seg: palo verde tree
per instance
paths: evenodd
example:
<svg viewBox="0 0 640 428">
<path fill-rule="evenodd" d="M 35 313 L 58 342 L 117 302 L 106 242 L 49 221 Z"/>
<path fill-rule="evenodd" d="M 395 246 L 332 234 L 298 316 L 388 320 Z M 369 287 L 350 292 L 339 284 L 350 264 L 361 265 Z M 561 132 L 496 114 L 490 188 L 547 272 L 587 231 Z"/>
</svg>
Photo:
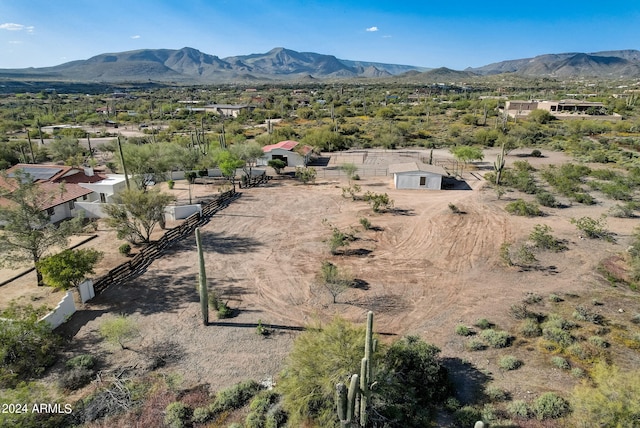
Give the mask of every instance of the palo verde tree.
<svg viewBox="0 0 640 428">
<path fill-rule="evenodd" d="M 38 266 L 43 276 L 44 284 L 60 289 L 77 288 L 87 275 L 94 273 L 94 267 L 103 256 L 103 253 L 94 249 L 68 249 L 56 254 L 45 257 L 38 262 Z"/>
<path fill-rule="evenodd" d="M 4 224 L 4 229 L 0 237 L 0 252 L 4 255 L 0 259 L 0 266 L 14 266 L 29 261 L 33 262 L 36 270 L 38 285 L 43 285 L 41 272 L 38 266 L 39 260 L 53 247 L 66 247 L 68 237 L 81 229 L 82 218 L 78 217 L 71 220 L 64 221 L 57 226 L 51 223 L 46 210 L 51 207 L 56 195 L 46 193 L 34 180 L 32 176 L 18 168 L 11 177 L 6 174 L 2 176 L 6 186 L 0 189 L 0 195 L 9 201 L 8 205 L 0 206 L 0 224 Z"/>
<path fill-rule="evenodd" d="M 264 155 L 262 148 L 257 142 L 245 142 L 231 145 L 229 149 L 232 154 L 245 164 L 241 166 L 247 178 L 251 176 L 252 167 L 256 164 L 258 159 Z"/>
<path fill-rule="evenodd" d="M 163 224 L 164 220 L 164 211 L 167 205 L 175 199 L 174 196 L 160 192 L 159 190 L 153 189 L 146 191 L 135 189 L 128 189 L 114 196 L 113 202 L 104 206 L 105 213 L 109 216 L 106 220 L 108 225 L 115 228 L 119 239 L 125 239 L 132 243 L 148 243 L 153 231 L 158 224 Z"/>
</svg>

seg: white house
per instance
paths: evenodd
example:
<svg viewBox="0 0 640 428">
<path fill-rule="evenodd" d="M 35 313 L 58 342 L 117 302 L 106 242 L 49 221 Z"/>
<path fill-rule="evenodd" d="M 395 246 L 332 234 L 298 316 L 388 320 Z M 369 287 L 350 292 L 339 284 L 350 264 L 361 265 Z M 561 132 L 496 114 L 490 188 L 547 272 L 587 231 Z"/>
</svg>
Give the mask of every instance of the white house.
<svg viewBox="0 0 640 428">
<path fill-rule="evenodd" d="M 52 223 L 56 223 L 65 219 L 77 216 L 80 209 L 77 205 L 83 202 L 90 202 L 98 200 L 100 196 L 85 186 L 104 180 L 104 176 L 94 173 L 92 168 L 80 168 L 68 166 L 52 165 L 18 164 L 7 170 L 7 177 L 12 178 L 20 170 L 27 174 L 50 198 L 41 206 L 42 210 L 46 211 Z M 15 189 L 15 184 L 10 181 L 1 181 L 0 186 L 11 192 Z"/>
<path fill-rule="evenodd" d="M 443 167 L 414 162 L 404 163 L 390 165 L 388 171 L 393 174 L 394 180 L 394 187 L 397 189 L 421 189 L 440 190 L 442 185 L 442 177 L 448 175 Z"/>
<path fill-rule="evenodd" d="M 258 166 L 266 166 L 270 160 L 279 159 L 285 162 L 286 166 L 306 166 L 308 163 L 313 153 L 313 147 L 306 145 L 298 148 L 300 142 L 288 140 L 286 141 L 282 141 L 276 144 L 264 146 L 263 148 L 264 155 L 256 161 Z"/>
</svg>

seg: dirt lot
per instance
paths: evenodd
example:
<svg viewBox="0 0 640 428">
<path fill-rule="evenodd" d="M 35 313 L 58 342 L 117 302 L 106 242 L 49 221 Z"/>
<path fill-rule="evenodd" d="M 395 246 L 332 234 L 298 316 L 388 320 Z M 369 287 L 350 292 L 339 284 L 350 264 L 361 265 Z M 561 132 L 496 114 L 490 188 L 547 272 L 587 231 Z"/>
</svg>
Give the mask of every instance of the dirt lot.
<svg viewBox="0 0 640 428">
<path fill-rule="evenodd" d="M 616 244 L 581 238 L 568 219 L 588 215 L 595 218 L 608 209 L 607 203 L 590 208 L 579 205 L 564 209 L 547 209 L 544 218 L 522 218 L 506 214 L 504 205 L 520 195 L 508 193 L 501 200 L 479 180 L 467 174 L 470 190 L 424 191 L 392 189 L 390 177 L 366 177 L 358 183 L 366 190 L 388 193 L 395 203 L 395 211 L 374 215 L 366 202 L 344 199 L 340 188 L 347 180 L 320 179 L 316 185 L 303 185 L 287 180 L 274 180 L 266 187 L 243 189 L 240 197 L 202 228 L 209 285 L 238 312 L 236 317 L 204 327 L 201 322 L 196 288 L 197 262 L 194 238 L 186 238 L 153 263 L 142 276 L 123 285 L 112 287 L 89 303 L 62 330 L 73 338 L 74 352 L 98 352 L 107 366 L 145 364 L 137 350 L 147 345 L 169 341 L 184 354 L 184 359 L 169 370 L 179 373 L 186 385 L 210 383 L 214 389 L 248 378 L 261 379 L 276 377 L 295 337 L 297 329 L 315 320 L 326 321 L 337 315 L 359 323 L 364 321 L 367 310 L 375 311 L 375 330 L 386 340 L 413 333 L 440 347 L 450 366 L 461 369 L 459 384 L 467 398 L 474 394 L 476 384 L 492 379 L 508 388 L 515 400 L 546 390 L 564 390 L 575 382 L 566 374 L 552 371 L 544 362 L 528 364 L 514 372 L 502 373 L 497 366 L 497 351 L 469 352 L 464 349 L 464 338 L 453 334 L 457 324 L 471 325 L 477 320 L 485 317 L 506 330 L 514 325 L 507 309 L 529 293 L 600 299 L 599 311 L 614 323 L 637 311 L 638 295 L 608 286 L 594 270 L 600 261 L 625 249 L 638 219 L 607 219 L 608 228 L 618 236 Z M 569 250 L 560 254 L 538 253 L 541 269 L 526 271 L 502 266 L 498 253 L 503 241 L 523 242 L 537 223 L 550 225 L 556 238 L 566 239 Z M 136 318 L 142 334 L 128 345 L 135 351 L 110 349 L 98 342 L 97 330 L 101 321 L 120 312 Z M 338 304 L 332 304 L 330 294 L 318 284 L 317 277 L 323 259 L 351 272 L 361 285 L 338 296 Z M 353 229 L 359 239 L 350 244 L 353 255 L 331 256 L 326 242 L 331 232 L 326 222 L 345 230 Z M 100 237 L 88 243 L 108 252 L 102 267 L 122 259 L 112 232 L 101 231 Z M 15 288 L 29 289 L 28 276 L 2 288 L 3 304 Z M 256 323 L 274 326 L 268 339 L 255 334 Z M 532 163 L 557 163 L 566 159 L 550 152 L 547 158 L 533 159 Z M 509 352 L 522 356 L 533 350 L 530 344 L 521 343 Z M 375 228 L 365 232 L 358 222 L 365 216 Z M 453 214 L 448 206 L 452 202 L 465 213 Z M 629 363 L 640 364 L 636 355 Z"/>
</svg>

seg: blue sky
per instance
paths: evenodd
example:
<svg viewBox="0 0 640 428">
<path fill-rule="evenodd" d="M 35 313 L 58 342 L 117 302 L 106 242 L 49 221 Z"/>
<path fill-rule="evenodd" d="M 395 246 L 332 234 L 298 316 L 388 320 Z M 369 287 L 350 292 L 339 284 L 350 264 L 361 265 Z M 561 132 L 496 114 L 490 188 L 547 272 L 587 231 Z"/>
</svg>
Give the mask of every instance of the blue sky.
<svg viewBox="0 0 640 428">
<path fill-rule="evenodd" d="M 375 1 L 325 0 L 321 1 L 261 0 L 58 0 L 0 0 L 0 68 L 46 67 L 105 53 L 150 48 L 178 49 L 187 46 L 220 57 L 266 52 L 275 47 L 283 47 L 297 51 L 330 54 L 342 59 L 369 61 L 430 67 L 446 67 L 459 70 L 505 60 L 525 58 L 548 53 L 583 52 L 640 48 L 640 3 L 636 0 L 610 2 L 593 0 L 548 2 L 540 1 L 445 1 L 413 0 Z"/>
</svg>

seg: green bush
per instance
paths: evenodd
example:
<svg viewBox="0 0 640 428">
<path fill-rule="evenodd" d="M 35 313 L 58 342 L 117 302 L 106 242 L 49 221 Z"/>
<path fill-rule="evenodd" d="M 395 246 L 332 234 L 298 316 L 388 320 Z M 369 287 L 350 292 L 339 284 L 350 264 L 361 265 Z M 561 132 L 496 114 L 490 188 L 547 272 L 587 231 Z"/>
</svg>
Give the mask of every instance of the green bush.
<svg viewBox="0 0 640 428">
<path fill-rule="evenodd" d="M 563 300 L 560 296 L 554 293 L 551 293 L 548 297 L 549 301 L 556 303 L 562 302 Z"/>
<path fill-rule="evenodd" d="M 608 215 L 612 217 L 619 218 L 632 218 L 635 216 L 633 207 L 626 205 L 615 204 L 615 205 L 611 207 L 608 211 Z"/>
<path fill-rule="evenodd" d="M 553 194 L 547 191 L 538 191 L 536 194 L 536 201 L 541 205 L 546 207 L 555 208 L 559 206 L 559 203 Z"/>
<path fill-rule="evenodd" d="M 92 369 L 95 365 L 95 359 L 92 355 L 88 354 L 82 354 L 74 357 L 68 360 L 65 365 L 69 369 L 79 368 Z"/>
<path fill-rule="evenodd" d="M 592 336 L 588 338 L 588 342 L 592 345 L 598 348 L 606 348 L 610 346 L 610 344 L 600 336 Z"/>
<path fill-rule="evenodd" d="M 491 385 L 486 388 L 485 391 L 486 396 L 492 401 L 495 402 L 504 401 L 508 401 L 509 395 L 506 391 L 501 388 Z"/>
<path fill-rule="evenodd" d="M 573 198 L 576 202 L 581 203 L 585 205 L 594 205 L 596 202 L 594 198 L 590 195 L 587 193 L 581 192 L 577 192 L 572 195 Z"/>
<path fill-rule="evenodd" d="M 533 413 L 538 420 L 555 419 L 560 418 L 568 414 L 570 410 L 570 407 L 568 401 L 552 392 L 546 392 L 536 399 L 532 405 L 531 409 Z"/>
<path fill-rule="evenodd" d="M 571 369 L 569 363 L 565 358 L 557 356 L 555 356 L 551 358 L 551 363 L 556 367 L 560 369 L 567 370 Z"/>
<path fill-rule="evenodd" d="M 457 325 L 455 331 L 457 335 L 464 336 L 468 336 L 472 334 L 472 332 L 467 326 L 460 324 L 461 325 Z"/>
<path fill-rule="evenodd" d="M 480 351 L 486 349 L 486 345 L 480 340 L 476 338 L 475 338 L 468 340 L 465 344 L 465 348 L 470 351 Z"/>
<path fill-rule="evenodd" d="M 371 222 L 365 217 L 363 217 L 359 219 L 359 221 L 360 223 L 365 230 L 370 230 L 372 227 Z"/>
<path fill-rule="evenodd" d="M 573 313 L 574 318 L 580 321 L 585 321 L 590 322 L 597 325 L 603 325 L 605 321 L 603 316 L 595 312 L 591 311 L 583 305 L 578 305 Z"/>
<path fill-rule="evenodd" d="M 120 245 L 118 249 L 119 253 L 126 256 L 130 256 L 132 249 L 130 244 L 126 243 L 125 243 L 121 245 Z"/>
<path fill-rule="evenodd" d="M 542 216 L 543 212 L 538 208 L 537 204 L 518 199 L 518 200 L 508 203 L 505 208 L 506 211 L 514 215 L 531 217 L 536 216 Z"/>
<path fill-rule="evenodd" d="M 504 370 L 509 370 L 507 371 L 515 370 L 521 367 L 522 365 L 522 361 L 513 356 L 509 355 L 500 358 L 499 363 L 498 361 L 498 366 Z"/>
<path fill-rule="evenodd" d="M 545 339 L 556 343 L 562 347 L 567 347 L 574 343 L 575 339 L 568 331 L 555 327 L 547 327 L 542 329 L 543 336 Z"/>
<path fill-rule="evenodd" d="M 58 385 L 61 389 L 73 391 L 78 389 L 88 384 L 92 380 L 94 373 L 94 371 L 87 368 L 79 367 L 77 368 L 73 368 L 69 370 L 64 372 L 60 377 L 58 381 Z"/>
<path fill-rule="evenodd" d="M 511 416 L 524 419 L 528 419 L 531 413 L 529 407 L 525 401 L 521 400 L 515 400 L 507 405 L 507 411 Z"/>
<path fill-rule="evenodd" d="M 569 248 L 561 241 L 557 239 L 551 235 L 552 230 L 550 226 L 540 224 L 536 224 L 532 232 L 530 233 L 529 238 L 537 248 L 554 252 L 561 252 Z"/>
<path fill-rule="evenodd" d="M 577 229 L 584 233 L 588 238 L 595 239 L 601 239 L 609 241 L 613 241 L 612 235 L 606 228 L 606 224 L 603 218 L 599 219 L 594 219 L 590 217 L 585 216 L 578 219 L 573 218 L 569 221 L 575 225 Z"/>
<path fill-rule="evenodd" d="M 467 405 L 455 411 L 454 416 L 455 421 L 458 423 L 458 426 L 465 427 L 473 427 L 477 421 L 481 420 L 482 416 L 481 412 L 477 409 L 471 406 Z"/>
<path fill-rule="evenodd" d="M 192 413 L 192 409 L 184 403 L 180 402 L 171 402 L 165 409 L 164 424 L 171 428 L 185 428 L 190 426 L 190 421 Z"/>
<path fill-rule="evenodd" d="M 529 338 L 538 337 L 542 334 L 542 330 L 537 320 L 533 318 L 527 318 L 522 321 L 519 328 L 519 332 L 525 337 Z"/>
<path fill-rule="evenodd" d="M 474 325 L 479 328 L 483 330 L 491 328 L 495 325 L 494 324 L 488 320 L 484 318 L 480 318 L 482 319 L 478 319 Z"/>
<path fill-rule="evenodd" d="M 488 330 L 484 330 L 480 333 L 480 337 L 491 347 L 494 348 L 504 348 L 510 346 L 512 339 L 508 332 L 491 329 L 486 329 Z"/>
</svg>

